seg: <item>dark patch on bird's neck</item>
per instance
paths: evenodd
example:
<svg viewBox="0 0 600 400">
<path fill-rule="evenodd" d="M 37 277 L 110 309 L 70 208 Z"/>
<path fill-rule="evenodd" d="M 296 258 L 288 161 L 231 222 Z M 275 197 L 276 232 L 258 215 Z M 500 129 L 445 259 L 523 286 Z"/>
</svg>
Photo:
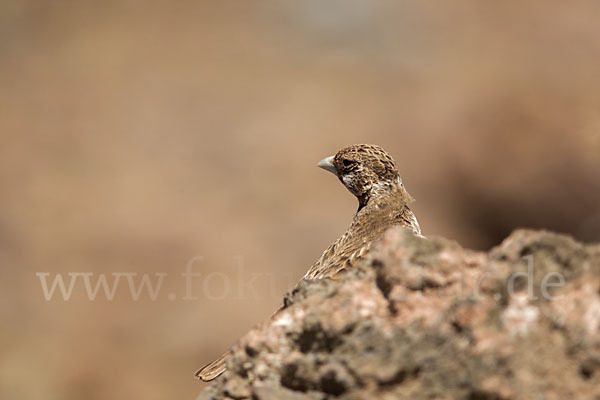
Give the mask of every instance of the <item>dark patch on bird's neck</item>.
<svg viewBox="0 0 600 400">
<path fill-rule="evenodd" d="M 368 203 L 370 198 L 370 194 L 368 192 L 361 196 L 357 196 L 357 197 L 359 204 L 356 214 L 358 214 Z"/>
<path fill-rule="evenodd" d="M 393 183 L 374 185 L 366 192 L 364 194 L 357 196 L 359 204 L 356 214 L 357 216 L 363 210 L 368 211 L 377 209 L 382 210 L 386 208 L 396 208 L 401 209 L 408 204 L 413 202 L 414 198 L 407 192 L 402 183 L 399 181 Z"/>
</svg>

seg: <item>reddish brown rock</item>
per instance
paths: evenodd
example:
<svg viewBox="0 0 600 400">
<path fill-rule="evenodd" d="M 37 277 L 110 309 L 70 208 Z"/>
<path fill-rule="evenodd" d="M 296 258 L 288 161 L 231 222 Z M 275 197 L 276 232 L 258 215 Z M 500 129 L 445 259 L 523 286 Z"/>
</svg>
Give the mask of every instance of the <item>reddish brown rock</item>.
<svg viewBox="0 0 600 400">
<path fill-rule="evenodd" d="M 531 399 L 600 398 L 600 246 L 581 244 L 566 236 L 536 231 L 517 231 L 487 254 L 466 250 L 454 243 L 438 238 L 422 239 L 402 230 L 390 230 L 368 259 L 340 280 L 303 281 L 286 299 L 287 308 L 273 319 L 252 330 L 234 346 L 228 371 L 203 392 L 200 399 L 249 398 L 260 400 L 277 399 Z"/>
</svg>

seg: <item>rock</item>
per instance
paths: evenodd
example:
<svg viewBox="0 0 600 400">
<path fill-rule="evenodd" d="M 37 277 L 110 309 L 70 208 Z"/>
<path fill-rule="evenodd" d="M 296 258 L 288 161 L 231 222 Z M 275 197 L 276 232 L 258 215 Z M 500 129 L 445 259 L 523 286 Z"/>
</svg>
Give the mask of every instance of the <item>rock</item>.
<svg viewBox="0 0 600 400">
<path fill-rule="evenodd" d="M 227 381 L 224 385 L 224 394 L 230 397 L 237 400 L 247 398 L 251 395 L 249 382 L 238 375 L 232 375 Z"/>
<path fill-rule="evenodd" d="M 422 239 L 400 229 L 389 230 L 367 259 L 339 280 L 304 281 L 284 299 L 287 307 L 273 318 L 252 330 L 236 344 L 226 372 L 201 394 L 200 399 L 250 398 L 255 399 L 483 399 L 529 399 L 600 398 L 600 246 L 581 244 L 566 236 L 545 232 L 525 230 L 516 231 L 499 246 L 486 254 L 463 249 L 456 244 L 440 238 Z"/>
</svg>

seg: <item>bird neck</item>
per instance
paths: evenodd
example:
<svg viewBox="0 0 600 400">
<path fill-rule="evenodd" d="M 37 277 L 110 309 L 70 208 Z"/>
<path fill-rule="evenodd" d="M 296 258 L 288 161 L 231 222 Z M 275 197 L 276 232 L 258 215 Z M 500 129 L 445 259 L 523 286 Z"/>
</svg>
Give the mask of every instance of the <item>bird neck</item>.
<svg viewBox="0 0 600 400">
<path fill-rule="evenodd" d="M 371 211 L 385 205 L 385 207 L 397 207 L 402 208 L 406 205 L 414 201 L 414 199 L 405 189 L 400 179 L 396 180 L 398 181 L 392 183 L 388 182 L 382 182 L 373 184 L 367 192 L 357 197 L 359 204 L 356 214 L 358 215 L 361 211 Z"/>
</svg>

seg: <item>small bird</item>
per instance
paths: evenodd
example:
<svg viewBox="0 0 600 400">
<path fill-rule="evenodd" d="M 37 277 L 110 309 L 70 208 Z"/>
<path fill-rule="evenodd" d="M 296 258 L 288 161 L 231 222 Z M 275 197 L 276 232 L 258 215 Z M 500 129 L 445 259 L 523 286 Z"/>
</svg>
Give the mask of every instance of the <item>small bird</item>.
<svg viewBox="0 0 600 400">
<path fill-rule="evenodd" d="M 404 187 L 392 157 L 378 145 L 358 144 L 343 149 L 333 156 L 325 158 L 319 162 L 318 166 L 333 173 L 358 200 L 358 209 L 350 226 L 343 235 L 328 247 L 302 278 L 310 280 L 328 278 L 336 279 L 366 256 L 374 243 L 381 238 L 386 230 L 393 226 L 399 226 L 412 231 L 415 235 L 422 236 L 419 224 L 414 214 L 408 206 L 414 200 Z M 227 352 L 219 358 L 196 372 L 195 376 L 204 381 L 211 381 L 226 370 L 226 360 L 231 352 Z"/>
</svg>

